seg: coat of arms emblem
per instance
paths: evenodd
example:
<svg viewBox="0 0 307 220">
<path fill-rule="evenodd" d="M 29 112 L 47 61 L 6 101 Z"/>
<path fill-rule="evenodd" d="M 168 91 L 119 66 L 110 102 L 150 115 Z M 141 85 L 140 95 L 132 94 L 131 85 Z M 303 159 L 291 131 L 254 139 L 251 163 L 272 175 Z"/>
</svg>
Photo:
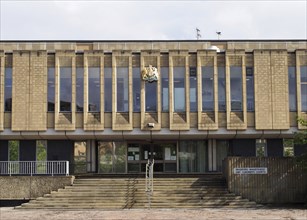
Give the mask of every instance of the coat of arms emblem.
<svg viewBox="0 0 307 220">
<path fill-rule="evenodd" d="M 158 71 L 156 67 L 152 67 L 152 65 L 148 65 L 150 66 L 148 67 L 143 68 L 141 72 L 141 76 L 142 80 L 143 80 L 150 83 L 157 81 L 158 81 Z"/>
</svg>

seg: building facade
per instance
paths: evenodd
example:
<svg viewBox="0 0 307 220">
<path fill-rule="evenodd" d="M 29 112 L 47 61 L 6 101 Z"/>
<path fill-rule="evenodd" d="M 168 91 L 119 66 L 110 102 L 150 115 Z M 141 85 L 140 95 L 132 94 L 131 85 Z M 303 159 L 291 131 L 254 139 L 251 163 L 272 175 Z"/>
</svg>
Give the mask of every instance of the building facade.
<svg viewBox="0 0 307 220">
<path fill-rule="evenodd" d="M 73 173 L 143 173 L 148 159 L 155 159 L 154 172 L 165 173 L 195 173 L 222 172 L 222 160 L 228 156 L 273 156 L 280 157 L 300 154 L 306 151 L 306 146 L 292 146 L 290 140 L 295 132 L 305 128 L 297 123 L 297 117 L 307 119 L 307 40 L 245 41 L 46 41 L 0 41 L 0 161 L 22 161 L 69 160 Z M 155 67 L 158 73 L 158 80 L 153 82 L 144 81 L 140 74 L 150 66 Z"/>
</svg>

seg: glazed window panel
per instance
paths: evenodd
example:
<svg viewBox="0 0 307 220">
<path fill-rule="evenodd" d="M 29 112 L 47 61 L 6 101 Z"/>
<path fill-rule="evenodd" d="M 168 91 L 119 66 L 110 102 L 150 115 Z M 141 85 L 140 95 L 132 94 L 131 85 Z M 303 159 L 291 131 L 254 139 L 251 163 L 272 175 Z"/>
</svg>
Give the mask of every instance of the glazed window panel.
<svg viewBox="0 0 307 220">
<path fill-rule="evenodd" d="M 259 157 L 267 157 L 267 144 L 266 139 L 256 139 L 256 156 Z"/>
<path fill-rule="evenodd" d="M 202 72 L 202 111 L 214 111 L 214 68 L 212 67 L 203 67 L 201 68 Z"/>
<path fill-rule="evenodd" d="M 87 169 L 86 168 L 87 163 L 86 162 L 86 141 L 77 141 L 75 142 L 74 143 L 74 173 L 86 173 Z"/>
<path fill-rule="evenodd" d="M 140 69 L 139 67 L 133 67 L 133 111 L 136 112 L 140 112 L 140 93 L 141 89 L 140 88 L 141 84 Z"/>
<path fill-rule="evenodd" d="M 234 66 L 230 67 L 230 83 L 231 101 L 231 111 L 242 111 L 242 101 L 243 97 L 242 92 L 242 67 L 241 67 Z"/>
<path fill-rule="evenodd" d="M 169 111 L 169 67 L 161 67 L 160 72 L 161 70 L 161 76 L 162 84 L 161 82 L 162 90 L 162 111 L 166 112 Z"/>
<path fill-rule="evenodd" d="M 6 69 L 5 67 L 5 77 L 4 82 L 5 86 L 4 93 L 4 98 L 5 104 L 4 111 L 9 112 L 13 111 L 12 110 L 12 69 L 11 67 L 7 67 Z"/>
<path fill-rule="evenodd" d="M 104 111 L 107 112 L 112 112 L 112 68 L 110 67 L 105 67 L 104 70 L 104 98 L 105 106 Z"/>
<path fill-rule="evenodd" d="M 196 71 L 196 67 L 190 67 L 190 77 L 189 76 L 190 84 L 190 112 L 197 112 L 197 82 Z M 191 76 L 191 71 L 192 71 L 196 74 L 192 74 Z"/>
<path fill-rule="evenodd" d="M 83 112 L 84 100 L 84 68 L 80 67 L 76 68 L 76 111 L 79 112 Z"/>
<path fill-rule="evenodd" d="M 10 140 L 9 142 L 8 140 L 8 145 L 9 157 L 9 161 L 19 161 L 19 141 L 17 140 Z"/>
<path fill-rule="evenodd" d="M 289 66 L 288 69 L 288 82 L 289 100 L 289 110 L 292 111 L 297 111 L 297 94 L 296 87 L 297 89 L 296 82 L 296 74 L 295 67 L 293 66 Z"/>
<path fill-rule="evenodd" d="M 174 112 L 183 112 L 186 110 L 185 89 L 185 74 L 186 70 L 185 67 L 174 67 L 173 81 L 174 87 L 174 92 L 173 90 L 174 98 Z"/>
<path fill-rule="evenodd" d="M 180 141 L 179 148 L 179 154 L 178 152 L 179 158 L 179 173 L 203 173 L 207 171 L 208 169 L 208 162 L 207 158 L 208 158 L 207 152 L 208 152 L 207 142 L 205 141 Z"/>
<path fill-rule="evenodd" d="M 88 70 L 88 111 L 91 112 L 99 112 L 100 110 L 100 68 L 98 67 L 89 67 Z"/>
<path fill-rule="evenodd" d="M 47 90 L 48 96 L 48 111 L 50 112 L 54 112 L 55 106 L 55 68 L 51 67 L 53 68 L 48 68 L 48 92 Z"/>
<path fill-rule="evenodd" d="M 254 74 L 253 67 L 246 67 L 246 85 L 247 103 L 247 111 L 254 111 Z"/>
<path fill-rule="evenodd" d="M 306 112 L 307 112 L 307 66 L 301 66 L 300 69 L 301 75 L 300 79 L 301 77 L 301 111 Z"/>
<path fill-rule="evenodd" d="M 70 67 L 60 67 L 60 111 L 63 112 L 71 112 L 72 102 L 72 68 Z"/>
<path fill-rule="evenodd" d="M 128 112 L 129 110 L 129 70 L 128 72 L 129 68 L 127 67 L 117 67 L 117 78 L 116 82 L 117 86 L 117 112 Z"/>
<path fill-rule="evenodd" d="M 157 110 L 157 83 L 155 82 L 151 83 L 145 82 L 145 111 L 148 112 L 156 112 Z"/>
<path fill-rule="evenodd" d="M 47 161 L 47 140 L 37 140 L 36 143 L 36 161 Z"/>
<path fill-rule="evenodd" d="M 226 86 L 225 73 L 225 67 L 218 67 L 218 107 L 219 111 L 226 111 Z"/>
<path fill-rule="evenodd" d="M 36 163 L 36 173 L 41 174 L 45 174 L 47 170 L 47 167 L 44 161 L 47 161 L 47 140 L 37 140 L 36 143 L 36 161 L 39 161 L 39 163 Z"/>
</svg>

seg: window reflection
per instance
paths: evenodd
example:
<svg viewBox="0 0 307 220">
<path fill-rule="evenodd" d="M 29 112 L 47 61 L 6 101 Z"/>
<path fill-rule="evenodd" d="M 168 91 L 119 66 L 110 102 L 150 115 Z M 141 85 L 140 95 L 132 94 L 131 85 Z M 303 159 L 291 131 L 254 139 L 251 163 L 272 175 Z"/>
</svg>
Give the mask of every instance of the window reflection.
<svg viewBox="0 0 307 220">
<path fill-rule="evenodd" d="M 197 112 L 197 82 L 196 67 L 190 67 L 190 78 L 189 76 L 190 84 L 190 112 Z M 195 72 L 191 75 L 191 71 Z"/>
<path fill-rule="evenodd" d="M 218 107 L 219 111 L 226 111 L 226 86 L 225 73 L 225 67 L 218 67 Z"/>
<path fill-rule="evenodd" d="M 116 82 L 117 86 L 117 111 L 120 112 L 128 112 L 129 110 L 129 97 L 128 80 L 129 82 L 128 76 L 129 76 L 128 72 L 128 67 L 117 67 L 117 78 Z"/>
<path fill-rule="evenodd" d="M 214 68 L 212 67 L 203 67 L 201 68 L 202 72 L 202 111 L 213 111 L 214 109 Z"/>
<path fill-rule="evenodd" d="M 203 141 L 181 141 L 179 145 L 179 172 L 182 173 L 193 173 L 204 172 L 208 169 L 207 166 L 208 162 L 207 161 L 207 142 Z"/>
<path fill-rule="evenodd" d="M 157 83 L 155 82 L 151 83 L 145 82 L 145 111 L 150 112 L 156 112 L 157 110 Z"/>
<path fill-rule="evenodd" d="M 288 81 L 289 99 L 289 110 L 292 111 L 297 111 L 297 100 L 296 95 L 297 97 L 296 90 L 296 74 L 295 67 L 293 66 L 289 66 L 288 69 Z"/>
<path fill-rule="evenodd" d="M 126 160 L 127 156 L 126 149 L 127 151 L 127 146 L 126 142 L 105 142 L 99 141 L 98 144 L 99 164 L 99 173 L 125 173 L 126 171 Z"/>
<path fill-rule="evenodd" d="M 60 67 L 60 111 L 63 112 L 71 112 L 72 94 L 72 68 L 70 67 Z"/>
<path fill-rule="evenodd" d="M 74 173 L 86 173 L 86 142 L 84 141 L 77 141 L 79 142 L 74 142 Z"/>
<path fill-rule="evenodd" d="M 55 108 L 54 105 L 55 107 L 55 68 L 51 67 L 48 67 L 48 111 L 53 112 Z"/>
<path fill-rule="evenodd" d="M 4 94 L 5 106 L 4 110 L 8 112 L 11 112 L 12 110 L 12 68 L 10 67 L 6 67 L 5 70 L 5 79 L 4 83 L 5 85 Z"/>
<path fill-rule="evenodd" d="M 84 68 L 82 67 L 77 67 L 76 70 L 76 111 L 79 112 L 83 112 L 84 98 Z"/>
<path fill-rule="evenodd" d="M 254 78 L 253 67 L 246 67 L 246 84 L 247 102 L 247 111 L 254 111 Z"/>
<path fill-rule="evenodd" d="M 9 161 L 19 161 L 19 141 L 17 140 L 10 140 L 9 142 L 8 140 L 8 145 L 9 157 Z"/>
<path fill-rule="evenodd" d="M 133 67 L 133 111 L 136 112 L 140 112 L 140 90 L 141 81 L 140 72 L 140 68 L 138 67 Z"/>
<path fill-rule="evenodd" d="M 174 67 L 173 79 L 174 89 L 174 93 L 173 91 L 174 97 L 174 112 L 184 112 L 185 110 L 185 74 L 186 70 L 185 67 Z"/>
<path fill-rule="evenodd" d="M 242 67 L 233 66 L 231 67 L 230 68 L 230 79 L 231 105 L 231 111 L 242 111 Z"/>
<path fill-rule="evenodd" d="M 306 112 L 307 112 L 307 66 L 302 66 L 300 67 L 301 77 L 301 111 Z"/>
<path fill-rule="evenodd" d="M 169 111 L 169 68 L 167 67 L 161 67 L 160 72 L 161 70 L 161 78 L 162 82 L 161 83 L 162 89 L 161 94 L 162 92 L 162 111 Z"/>
<path fill-rule="evenodd" d="M 104 111 L 107 112 L 112 112 L 112 68 L 110 67 L 105 67 L 104 70 L 104 93 L 105 107 Z"/>
<path fill-rule="evenodd" d="M 37 140 L 36 143 L 36 161 L 47 161 L 47 140 Z"/>
<path fill-rule="evenodd" d="M 100 110 L 100 68 L 98 67 L 89 67 L 88 72 L 88 111 L 91 112 L 99 112 Z"/>
</svg>

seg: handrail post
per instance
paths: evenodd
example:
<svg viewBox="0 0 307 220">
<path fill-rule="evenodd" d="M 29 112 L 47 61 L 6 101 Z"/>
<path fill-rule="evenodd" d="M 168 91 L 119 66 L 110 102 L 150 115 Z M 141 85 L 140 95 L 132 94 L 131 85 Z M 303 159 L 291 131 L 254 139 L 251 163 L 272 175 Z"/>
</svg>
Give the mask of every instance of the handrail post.
<svg viewBox="0 0 307 220">
<path fill-rule="evenodd" d="M 9 176 L 11 176 L 11 162 L 9 160 Z"/>
<path fill-rule="evenodd" d="M 69 161 L 66 161 L 66 176 L 70 175 L 69 174 Z"/>
</svg>

